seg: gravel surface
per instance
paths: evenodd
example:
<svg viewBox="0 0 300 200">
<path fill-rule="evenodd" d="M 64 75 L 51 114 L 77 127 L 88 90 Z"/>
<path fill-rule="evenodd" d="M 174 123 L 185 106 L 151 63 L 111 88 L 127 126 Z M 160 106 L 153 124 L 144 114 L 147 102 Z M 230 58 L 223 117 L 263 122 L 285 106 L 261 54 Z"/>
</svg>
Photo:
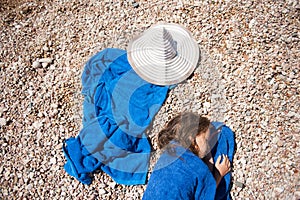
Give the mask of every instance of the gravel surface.
<svg viewBox="0 0 300 200">
<path fill-rule="evenodd" d="M 207 1 L 132 1 L 64 0 L 51 2 L 47 0 L 0 0 L 0 76 L 1 80 L 0 95 L 0 143 L 1 147 L 0 162 L 0 199 L 140 199 L 146 186 L 126 186 L 117 184 L 108 176 L 101 172 L 95 174 L 95 179 L 90 186 L 83 185 L 63 171 L 65 160 L 61 147 L 64 139 L 77 135 L 81 127 L 82 110 L 81 75 L 85 62 L 97 52 L 106 47 L 115 47 L 125 49 L 130 39 L 150 26 L 160 21 L 179 23 L 190 29 L 201 48 L 201 64 L 196 70 L 192 77 L 171 91 L 164 105 L 155 118 L 153 126 L 148 132 L 155 149 L 157 144 L 155 136 L 169 118 L 184 110 L 191 110 L 208 116 L 213 120 L 223 120 L 235 131 L 237 147 L 233 165 L 233 185 L 231 193 L 233 199 L 300 199 L 299 171 L 300 167 L 300 94 L 300 59 L 300 18 L 300 4 L 297 0 L 259 1 L 242 0 L 236 1 L 223 0 Z M 157 154 L 153 153 L 152 166 Z"/>
</svg>

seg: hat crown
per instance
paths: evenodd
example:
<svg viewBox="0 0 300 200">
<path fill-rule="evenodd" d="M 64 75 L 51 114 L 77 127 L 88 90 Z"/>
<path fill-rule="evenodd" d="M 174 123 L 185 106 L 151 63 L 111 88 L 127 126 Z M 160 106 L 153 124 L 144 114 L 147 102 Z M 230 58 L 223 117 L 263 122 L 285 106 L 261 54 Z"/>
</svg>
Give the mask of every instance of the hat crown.
<svg viewBox="0 0 300 200">
<path fill-rule="evenodd" d="M 156 61 L 158 62 L 162 62 L 169 61 L 173 59 L 177 56 L 177 42 L 175 41 L 174 40 L 171 34 L 167 29 L 163 27 L 159 27 L 153 32 L 149 45 L 152 49 L 152 54 Z"/>
<path fill-rule="evenodd" d="M 162 36 L 164 47 L 164 52 L 165 60 L 170 60 L 174 58 L 177 54 L 177 45 L 176 40 L 175 42 L 172 36 L 169 31 L 167 31 L 164 27 L 163 29 L 163 38 Z"/>
</svg>

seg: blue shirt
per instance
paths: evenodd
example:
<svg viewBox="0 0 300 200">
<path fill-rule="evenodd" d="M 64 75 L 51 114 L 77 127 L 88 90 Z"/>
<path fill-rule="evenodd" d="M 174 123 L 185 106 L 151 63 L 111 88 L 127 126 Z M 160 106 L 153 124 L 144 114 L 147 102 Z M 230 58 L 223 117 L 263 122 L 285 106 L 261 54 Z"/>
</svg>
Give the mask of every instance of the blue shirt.
<svg viewBox="0 0 300 200">
<path fill-rule="evenodd" d="M 203 199 L 207 200 L 215 198 L 216 188 L 216 183 L 212 173 L 204 162 L 200 158 L 190 151 L 178 146 L 176 149 L 176 155 L 174 156 L 165 151 L 159 159 L 151 176 L 147 187 L 142 200 L 149 200 L 147 199 L 156 200 L 167 199 L 174 200 L 179 199 L 184 200 L 193 199 L 198 200 Z"/>
</svg>

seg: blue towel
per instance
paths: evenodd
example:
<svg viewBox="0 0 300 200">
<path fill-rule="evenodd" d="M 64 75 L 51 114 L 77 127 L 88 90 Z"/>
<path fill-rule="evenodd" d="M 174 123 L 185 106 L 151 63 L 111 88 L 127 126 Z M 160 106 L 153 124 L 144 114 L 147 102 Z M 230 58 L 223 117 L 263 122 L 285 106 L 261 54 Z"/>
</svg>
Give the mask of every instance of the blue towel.
<svg viewBox="0 0 300 200">
<path fill-rule="evenodd" d="M 126 51 L 118 49 L 105 49 L 94 56 L 88 61 L 82 75 L 82 94 L 84 95 L 83 112 L 83 127 L 78 136 L 74 138 L 72 137 L 66 140 L 63 149 L 67 161 L 64 167 L 67 173 L 74 177 L 84 184 L 89 184 L 92 182 L 91 173 L 98 169 L 101 169 L 113 178 L 117 183 L 129 185 L 145 184 L 151 148 L 150 144 L 144 132 L 163 103 L 169 89 L 167 86 L 159 86 L 148 83 L 139 77 L 132 69 L 127 59 Z"/>
<path fill-rule="evenodd" d="M 201 199 L 205 200 L 214 199 L 230 199 L 230 191 L 231 173 L 227 173 L 221 181 L 217 189 L 216 188 L 216 183 L 212 173 L 204 162 L 190 151 L 180 146 L 176 146 L 176 156 L 171 155 L 165 151 L 159 159 L 152 173 L 142 200 L 150 200 L 170 199 L 174 200 L 179 199 L 185 200 L 192 199 Z M 229 128 L 222 123 L 216 122 L 211 123 L 217 128 L 221 127 L 221 131 L 218 136 L 218 140 L 212 151 L 215 163 L 218 156 L 222 154 L 227 154 L 232 163 L 232 161 L 234 150 L 234 134 Z"/>
<path fill-rule="evenodd" d="M 221 131 L 217 142 L 211 152 L 214 159 L 215 164 L 216 162 L 218 157 L 223 154 L 228 156 L 229 159 L 232 165 L 235 148 L 235 143 L 234 134 L 232 130 L 228 127 L 218 122 L 214 122 L 212 123 L 216 128 L 221 127 Z M 232 176 L 231 172 L 225 175 L 219 184 L 219 185 L 217 189 L 215 200 L 229 200 L 231 199 L 230 195 L 231 185 Z"/>
</svg>

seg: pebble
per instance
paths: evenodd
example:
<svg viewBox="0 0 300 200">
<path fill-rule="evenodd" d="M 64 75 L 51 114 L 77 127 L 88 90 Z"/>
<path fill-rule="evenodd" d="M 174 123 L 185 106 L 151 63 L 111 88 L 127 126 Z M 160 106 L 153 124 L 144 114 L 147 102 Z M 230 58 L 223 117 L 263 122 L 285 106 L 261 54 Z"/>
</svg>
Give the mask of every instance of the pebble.
<svg viewBox="0 0 300 200">
<path fill-rule="evenodd" d="M 294 194 L 295 200 L 299 200 L 300 198 L 300 191 L 296 191 Z"/>
<path fill-rule="evenodd" d="M 53 157 L 51 158 L 49 163 L 53 165 L 55 165 L 57 160 L 55 159 L 57 158 Z"/>
<path fill-rule="evenodd" d="M 132 5 L 134 8 L 138 8 L 139 7 L 139 3 L 138 3 L 134 1 L 132 1 Z"/>
<path fill-rule="evenodd" d="M 43 68 L 47 68 L 49 64 L 50 63 L 44 62 L 43 61 L 42 66 Z"/>
<path fill-rule="evenodd" d="M 108 186 L 112 188 L 115 188 L 116 186 L 116 182 L 113 181 L 113 182 L 108 183 Z"/>
<path fill-rule="evenodd" d="M 28 177 L 31 179 L 33 179 L 34 175 L 34 173 L 32 172 L 30 172 Z"/>
<path fill-rule="evenodd" d="M 107 191 L 106 190 L 101 188 L 101 189 L 98 190 L 99 194 L 99 195 L 103 195 L 107 193 Z"/>
<path fill-rule="evenodd" d="M 249 26 L 249 28 L 252 29 L 257 22 L 254 18 L 250 21 Z"/>
<path fill-rule="evenodd" d="M 39 59 L 40 64 L 41 63 L 45 63 L 49 64 L 53 62 L 53 59 L 51 58 L 43 58 Z"/>
<path fill-rule="evenodd" d="M 279 147 L 283 147 L 284 143 L 282 140 L 278 140 L 277 144 Z"/>
<path fill-rule="evenodd" d="M 6 119 L 4 118 L 0 118 L 0 126 L 5 126 L 6 124 Z"/>
<path fill-rule="evenodd" d="M 284 188 L 282 187 L 278 187 L 274 188 L 274 190 L 277 195 L 282 193 L 284 190 Z"/>
<path fill-rule="evenodd" d="M 41 67 L 41 63 L 38 61 L 34 61 L 32 65 L 33 68 L 40 68 Z"/>
<path fill-rule="evenodd" d="M 38 129 L 42 127 L 43 125 L 43 123 L 39 121 L 37 121 L 33 123 L 32 126 L 36 129 Z"/>
<path fill-rule="evenodd" d="M 242 158 L 239 160 L 242 165 L 246 165 L 247 161 L 245 158 Z"/>
<path fill-rule="evenodd" d="M 55 70 L 55 68 L 56 70 L 55 65 L 50 65 L 50 70 Z"/>
<path fill-rule="evenodd" d="M 206 108 L 210 108 L 210 104 L 211 105 L 209 102 L 205 102 L 204 104 L 203 102 L 203 106 Z"/>
<path fill-rule="evenodd" d="M 238 187 L 243 188 L 245 187 L 244 183 L 237 181 L 235 181 L 235 185 Z"/>
</svg>

